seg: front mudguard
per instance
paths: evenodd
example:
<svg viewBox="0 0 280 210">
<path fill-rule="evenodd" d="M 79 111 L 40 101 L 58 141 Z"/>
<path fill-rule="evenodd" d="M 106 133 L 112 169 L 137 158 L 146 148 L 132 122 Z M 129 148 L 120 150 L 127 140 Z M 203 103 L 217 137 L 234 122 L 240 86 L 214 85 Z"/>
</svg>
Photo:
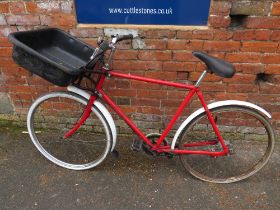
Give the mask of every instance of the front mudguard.
<svg viewBox="0 0 280 210">
<path fill-rule="evenodd" d="M 113 151 L 116 145 L 117 137 L 116 127 L 113 119 L 110 113 L 107 109 L 99 100 L 95 100 L 94 103 L 94 104 L 102 113 L 106 119 L 108 123 L 111 130 L 112 136 L 112 142 L 113 140 L 111 151 Z M 83 97 L 88 100 L 89 100 L 90 96 L 90 94 L 85 91 L 73 86 L 68 86 L 67 89 L 69 91 L 77 94 Z"/>
</svg>

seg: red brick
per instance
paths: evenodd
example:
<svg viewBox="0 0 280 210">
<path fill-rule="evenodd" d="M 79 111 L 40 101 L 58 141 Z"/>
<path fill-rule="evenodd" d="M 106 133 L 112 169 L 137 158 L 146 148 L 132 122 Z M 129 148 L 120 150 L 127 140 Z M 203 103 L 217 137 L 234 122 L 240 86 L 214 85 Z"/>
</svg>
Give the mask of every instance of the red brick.
<svg viewBox="0 0 280 210">
<path fill-rule="evenodd" d="M 261 62 L 262 54 L 258 53 L 227 53 L 225 59 L 230 62 L 237 63 L 259 63 Z"/>
<path fill-rule="evenodd" d="M 203 81 L 206 82 L 218 82 L 222 80 L 222 77 L 217 76 L 214 74 L 207 74 L 207 75 L 204 79 Z M 189 79 L 192 81 L 197 81 L 197 80 L 200 76 L 203 73 L 199 72 L 191 72 L 190 75 Z"/>
<path fill-rule="evenodd" d="M 233 39 L 236 40 L 257 40 L 261 41 L 264 40 L 268 40 L 270 39 L 271 31 L 269 30 L 238 30 L 234 32 Z"/>
<path fill-rule="evenodd" d="M 26 9 L 27 13 L 29 13 L 33 14 L 37 12 L 37 4 L 34 2 L 30 2 L 32 1 L 28 2 L 25 2 Z"/>
<path fill-rule="evenodd" d="M 272 42 L 243 42 L 242 44 L 241 51 L 248 52 L 276 52 L 276 51 L 278 47 L 278 43 Z"/>
<path fill-rule="evenodd" d="M 270 74 L 279 74 L 280 76 L 280 65 L 267 65 L 265 69 L 265 73 Z"/>
<path fill-rule="evenodd" d="M 177 34 L 176 38 L 177 37 L 179 39 L 192 39 L 193 31 L 178 31 Z"/>
<path fill-rule="evenodd" d="M 0 47 L 0 57 L 10 57 L 12 54 L 12 48 L 10 47 Z"/>
<path fill-rule="evenodd" d="M 271 40 L 275 41 L 279 41 L 280 39 L 280 30 L 275 30 L 277 31 L 272 31 L 271 38 Z"/>
<path fill-rule="evenodd" d="M 26 12 L 25 6 L 23 2 L 19 1 L 14 1 L 16 2 L 10 2 L 9 5 L 10 12 L 13 14 L 25 14 Z"/>
<path fill-rule="evenodd" d="M 223 82 L 228 83 L 246 84 L 253 83 L 255 82 L 256 77 L 255 75 L 247 74 L 240 74 L 239 73 L 235 74 L 232 78 L 225 78 L 224 77 Z"/>
<path fill-rule="evenodd" d="M 123 41 L 118 44 L 118 50 L 119 50 L 122 49 L 120 50 L 127 49 L 131 49 L 131 41 L 125 40 L 127 41 Z"/>
<path fill-rule="evenodd" d="M 115 60 L 113 63 L 114 68 L 112 69 L 127 70 L 162 70 L 162 62 L 158 61 L 132 61 L 126 62 L 128 61 Z"/>
<path fill-rule="evenodd" d="M 189 76 L 189 72 L 183 72 L 177 71 L 177 80 L 187 80 Z"/>
<path fill-rule="evenodd" d="M 8 89 L 9 91 L 15 93 L 27 93 L 27 94 L 31 92 L 32 90 L 31 86 L 24 85 L 20 85 L 10 86 L 9 84 Z"/>
<path fill-rule="evenodd" d="M 122 105 L 121 107 L 120 105 L 121 110 L 129 116 L 131 114 L 133 114 L 137 112 L 137 107 L 126 106 Z"/>
<path fill-rule="evenodd" d="M 240 47 L 240 42 L 230 41 L 208 41 L 204 43 L 204 50 L 211 51 L 222 51 L 227 52 L 234 51 L 238 51 Z"/>
<path fill-rule="evenodd" d="M 258 86 L 254 84 L 228 84 L 227 88 L 227 92 L 236 93 L 243 93 L 254 92 L 258 92 Z"/>
<path fill-rule="evenodd" d="M 259 84 L 260 90 L 260 94 L 279 94 L 280 90 L 280 86 L 269 84 L 261 82 Z"/>
<path fill-rule="evenodd" d="M 160 108 L 150 107 L 138 107 L 137 110 L 138 113 L 152 114 L 161 115 L 163 114 L 163 112 Z"/>
<path fill-rule="evenodd" d="M 171 90 L 173 91 L 168 91 L 168 99 L 178 99 L 182 100 L 186 97 L 187 93 L 185 90 L 179 91 Z M 186 73 L 185 71 L 184 73 Z M 186 79 L 185 77 L 184 79 Z"/>
<path fill-rule="evenodd" d="M 21 84 L 26 84 L 26 79 L 23 77 L 14 77 L 6 76 L 5 81 L 6 83 L 12 86 L 15 86 Z"/>
<path fill-rule="evenodd" d="M 32 15 L 8 15 L 7 14 L 6 19 L 8 23 L 8 24 L 13 25 L 38 25 L 40 24 L 40 20 L 38 16 Z"/>
<path fill-rule="evenodd" d="M 199 61 L 199 59 L 195 57 L 192 53 L 192 51 L 174 51 L 173 54 L 173 60 L 182 61 Z"/>
<path fill-rule="evenodd" d="M 170 39 L 175 37 L 176 33 L 176 31 L 166 30 L 146 30 L 142 32 L 141 31 L 141 36 L 146 37 L 144 38 L 148 38 L 157 39 L 166 38 Z"/>
<path fill-rule="evenodd" d="M 12 67 L 10 68 L 17 67 L 17 66 L 14 62 L 11 57 L 2 57 L 0 60 L 0 66 L 5 69 L 5 68 Z"/>
<path fill-rule="evenodd" d="M 169 99 L 165 99 L 167 100 L 163 99 L 161 101 L 161 106 L 164 107 L 173 107 L 177 108 L 176 107 L 178 108 L 182 102 L 184 98 L 181 98 L 181 100 Z"/>
<path fill-rule="evenodd" d="M 213 30 L 213 40 L 219 40 L 223 41 L 224 40 L 228 40 L 232 38 L 233 34 L 233 32 L 226 30 Z"/>
<path fill-rule="evenodd" d="M 161 61 L 170 60 L 171 58 L 171 52 L 169 51 L 139 51 L 138 59 L 139 58 L 141 60 L 156 60 Z"/>
<path fill-rule="evenodd" d="M 280 64 L 280 54 L 265 54 L 262 60 L 263 63 L 268 64 Z"/>
<path fill-rule="evenodd" d="M 117 50 L 114 56 L 114 59 L 125 60 L 134 60 L 138 58 L 137 55 L 138 57 L 138 51 L 134 50 Z"/>
<path fill-rule="evenodd" d="M 269 40 L 271 35 L 271 31 L 269 30 L 255 30 L 255 39 L 261 41 Z"/>
<path fill-rule="evenodd" d="M 80 39 L 91 46 L 96 47 L 97 45 L 97 39 L 82 38 L 78 38 Z M 121 50 L 120 48 L 119 50 Z"/>
<path fill-rule="evenodd" d="M 196 40 L 168 40 L 168 43 L 167 48 L 171 50 L 202 50 L 203 42 L 204 41 Z"/>
<path fill-rule="evenodd" d="M 274 15 L 280 15 L 280 2 L 274 2 L 273 5 L 271 14 Z"/>
<path fill-rule="evenodd" d="M 168 40 L 168 43 L 167 48 L 171 50 L 185 50 L 186 47 L 185 47 L 188 41 L 186 40 Z"/>
<path fill-rule="evenodd" d="M 279 29 L 280 27 L 280 17 L 248 17 L 246 22 L 245 26 L 249 28 L 256 28 L 261 29 L 259 28 L 268 29 Z"/>
<path fill-rule="evenodd" d="M 243 64 L 237 64 L 233 65 L 235 66 L 237 72 L 241 72 L 247 74 L 256 74 L 264 72 L 265 68 L 265 65 L 261 64 L 249 64 L 245 63 Z"/>
<path fill-rule="evenodd" d="M 41 24 L 44 25 L 56 27 L 61 26 L 70 28 L 76 25 L 76 20 L 75 16 L 68 14 L 54 14 L 56 15 L 47 16 L 49 15 L 44 15 L 40 16 L 41 18 Z"/>
<path fill-rule="evenodd" d="M 229 17 L 221 16 L 214 16 L 210 15 L 208 22 L 211 27 L 216 28 L 225 28 L 229 26 L 230 24 L 230 19 Z"/>
<path fill-rule="evenodd" d="M 200 88 L 201 86 L 201 90 L 204 92 L 224 92 L 225 90 L 225 84 L 220 83 L 206 82 L 202 82 Z"/>
<path fill-rule="evenodd" d="M 163 65 L 163 70 L 168 71 L 186 71 L 190 72 L 195 70 L 196 64 L 197 63 L 191 62 L 176 62 L 171 61 L 167 62 L 164 62 Z"/>
<path fill-rule="evenodd" d="M 206 40 L 213 39 L 213 31 L 211 30 L 194 30 L 193 33 L 193 37 L 191 38 L 195 39 L 199 39 Z"/>
<path fill-rule="evenodd" d="M 206 69 L 206 66 L 204 62 L 200 62 L 198 63 L 197 64 L 195 70 L 196 71 L 202 72 L 202 71 Z"/>
<path fill-rule="evenodd" d="M 0 14 L 3 13 L 1 14 L 5 13 L 9 13 L 9 3 L 7 2 L 0 2 Z"/>
<path fill-rule="evenodd" d="M 224 59 L 225 57 L 225 53 L 223 52 L 209 52 L 208 54 L 212 56 L 220 59 Z"/>
<path fill-rule="evenodd" d="M 160 100 L 156 99 L 139 98 L 132 98 L 131 101 L 131 105 L 136 106 L 146 106 L 159 107 L 160 105 Z"/>
<path fill-rule="evenodd" d="M 167 98 L 167 91 L 165 90 L 137 90 L 137 98 L 148 98 L 159 99 L 163 99 Z"/>
<path fill-rule="evenodd" d="M 159 71 L 149 71 L 145 72 L 145 77 L 147 77 L 157 79 L 172 81 L 175 81 L 177 77 L 177 73 L 175 72 L 169 72 L 163 71 L 165 72 Z"/>
<path fill-rule="evenodd" d="M 7 37 L 0 37 L 0 47 L 12 47 L 12 45 L 9 41 Z"/>
<path fill-rule="evenodd" d="M 110 92 L 110 95 L 117 97 L 123 96 L 128 97 L 135 97 L 137 92 L 135 91 L 137 90 L 127 89 L 112 89 L 108 92 Z"/>
<path fill-rule="evenodd" d="M 163 50 L 167 49 L 167 40 L 163 40 L 151 39 L 145 39 L 144 42 L 145 42 L 145 46 L 144 49 L 155 50 Z"/>
<path fill-rule="evenodd" d="M 117 79 L 116 78 L 115 83 L 116 88 L 130 88 L 130 81 L 128 80 L 121 79 Z"/>
<path fill-rule="evenodd" d="M 257 94 L 248 94 L 248 99 L 254 103 L 268 104 L 272 104 L 275 103 L 280 102 L 280 97 L 275 97 L 275 95 L 270 95 L 264 94 L 260 95 L 259 93 Z"/>
<path fill-rule="evenodd" d="M 157 84 L 147 83 L 140 81 L 131 81 L 131 88 L 139 90 L 137 89 L 143 89 L 147 90 L 145 89 L 154 90 L 158 90 L 162 89 L 162 86 L 161 86 Z M 143 74 L 142 76 L 144 76 Z"/>
</svg>

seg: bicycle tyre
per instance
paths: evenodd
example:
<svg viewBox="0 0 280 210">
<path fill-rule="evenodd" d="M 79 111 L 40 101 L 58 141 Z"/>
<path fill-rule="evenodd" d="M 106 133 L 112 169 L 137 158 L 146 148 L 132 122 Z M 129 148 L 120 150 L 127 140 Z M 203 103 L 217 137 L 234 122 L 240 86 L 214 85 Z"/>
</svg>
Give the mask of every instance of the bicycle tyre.
<svg viewBox="0 0 280 210">
<path fill-rule="evenodd" d="M 88 100 L 77 94 L 70 92 L 53 92 L 42 96 L 35 100 L 29 110 L 27 118 L 27 125 L 30 137 L 33 143 L 42 155 L 52 162 L 64 168 L 75 170 L 85 170 L 95 167 L 105 160 L 106 157 L 110 151 L 112 143 L 112 133 L 106 119 L 99 109 L 94 104 L 91 110 L 91 114 L 87 120 L 73 135 L 66 139 L 63 138 L 65 133 L 71 129 L 81 117 L 87 104 Z"/>
<path fill-rule="evenodd" d="M 216 183 L 231 183 L 246 179 L 256 173 L 265 166 L 273 152 L 275 137 L 274 131 L 268 120 L 259 113 L 253 109 L 248 107 L 236 105 L 228 105 L 209 110 L 214 118 L 226 144 L 230 146 L 231 151 L 228 156 L 223 156 L 213 157 L 206 155 L 179 155 L 180 160 L 184 168 L 190 173 L 197 178 L 204 181 Z M 192 120 L 183 130 L 179 137 L 179 149 L 183 149 L 186 143 L 203 141 L 204 139 L 218 140 L 209 121 L 205 112 L 204 112 Z M 192 147 L 191 150 L 201 150 L 222 151 L 221 145 L 219 143 L 218 145 L 198 147 Z M 259 153 L 260 157 L 253 160 Z"/>
</svg>

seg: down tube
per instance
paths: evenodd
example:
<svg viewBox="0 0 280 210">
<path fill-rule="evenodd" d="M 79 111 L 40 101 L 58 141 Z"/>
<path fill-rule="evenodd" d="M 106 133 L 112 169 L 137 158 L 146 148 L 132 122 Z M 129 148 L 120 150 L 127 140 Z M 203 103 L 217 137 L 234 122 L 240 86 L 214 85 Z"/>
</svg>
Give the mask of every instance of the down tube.
<svg viewBox="0 0 280 210">
<path fill-rule="evenodd" d="M 154 148 L 154 146 L 142 132 L 142 131 L 138 129 L 136 125 L 122 112 L 113 101 L 109 98 L 101 88 L 99 91 L 101 94 L 103 98 L 111 107 L 121 118 L 125 121 L 138 136 L 147 144 L 153 148 Z"/>
</svg>

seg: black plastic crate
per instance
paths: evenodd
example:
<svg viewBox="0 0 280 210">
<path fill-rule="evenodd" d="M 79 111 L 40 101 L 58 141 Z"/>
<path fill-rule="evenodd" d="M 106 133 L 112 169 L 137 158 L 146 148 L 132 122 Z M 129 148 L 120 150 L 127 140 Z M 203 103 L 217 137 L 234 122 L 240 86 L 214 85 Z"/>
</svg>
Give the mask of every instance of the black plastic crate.
<svg viewBox="0 0 280 210">
<path fill-rule="evenodd" d="M 13 51 L 13 60 L 21 66 L 33 73 L 38 75 L 52 83 L 59 86 L 66 86 L 72 83 L 80 75 L 83 70 L 83 68 L 90 60 L 91 55 L 93 54 L 94 48 L 79 40 L 67 33 L 59 29 L 53 28 L 13 33 L 9 35 L 10 41 L 14 44 Z"/>
</svg>

